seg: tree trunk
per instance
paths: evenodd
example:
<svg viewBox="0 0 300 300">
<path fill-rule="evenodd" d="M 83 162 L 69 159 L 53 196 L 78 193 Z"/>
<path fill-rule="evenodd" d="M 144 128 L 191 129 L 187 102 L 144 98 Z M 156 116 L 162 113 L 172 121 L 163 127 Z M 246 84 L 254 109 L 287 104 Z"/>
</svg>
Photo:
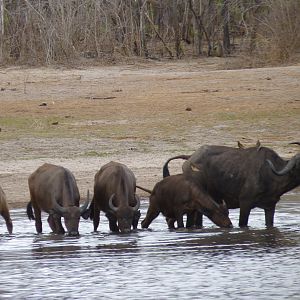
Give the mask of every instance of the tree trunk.
<svg viewBox="0 0 300 300">
<path fill-rule="evenodd" d="M 181 41 L 180 27 L 179 20 L 177 2 L 177 0 L 171 0 L 172 17 L 173 15 L 172 21 L 174 30 L 175 38 L 175 45 L 176 57 L 179 58 L 182 56 Z"/>
<path fill-rule="evenodd" d="M 147 58 L 149 55 L 147 47 L 146 34 L 145 20 L 144 15 L 145 7 L 147 3 L 147 1 L 139 0 L 139 21 L 140 29 L 139 27 L 140 35 L 140 52 L 141 56 L 145 56 Z"/>
<path fill-rule="evenodd" d="M 207 54 L 209 56 L 211 56 L 212 48 L 210 38 L 202 21 L 201 11 L 197 14 L 193 6 L 193 1 L 191 0 L 189 0 L 189 6 L 192 13 L 195 19 L 197 26 L 198 36 L 199 42 L 202 41 L 202 34 L 204 34 L 207 44 L 207 49 L 208 47 Z M 202 47 L 201 43 L 199 43 L 199 53 L 202 48 Z"/>
<path fill-rule="evenodd" d="M 4 44 L 3 46 L 4 40 L 4 0 L 0 0 L 0 61 L 1 63 L 4 59 L 3 56 L 3 52 Z"/>
<path fill-rule="evenodd" d="M 230 54 L 230 42 L 229 23 L 230 19 L 229 6 L 229 0 L 224 0 L 224 3 L 222 8 L 223 24 L 223 47 L 225 54 Z"/>
</svg>

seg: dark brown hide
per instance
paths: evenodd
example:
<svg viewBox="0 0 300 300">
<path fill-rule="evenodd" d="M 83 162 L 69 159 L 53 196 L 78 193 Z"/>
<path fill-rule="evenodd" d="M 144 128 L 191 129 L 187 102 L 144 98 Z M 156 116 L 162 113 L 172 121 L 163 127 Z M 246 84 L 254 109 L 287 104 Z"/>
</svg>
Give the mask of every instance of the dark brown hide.
<svg viewBox="0 0 300 300">
<path fill-rule="evenodd" d="M 139 198 L 135 195 L 136 187 L 136 180 L 132 171 L 126 166 L 120 163 L 115 162 L 111 162 L 101 167 L 101 168 L 96 174 L 94 180 L 94 194 L 92 211 L 91 215 L 94 225 L 94 230 L 97 230 L 100 220 L 100 211 L 105 212 L 109 222 L 110 230 L 114 232 L 129 232 L 132 226 L 136 230 L 141 211 L 138 210 L 140 203 Z"/>
<path fill-rule="evenodd" d="M 216 203 L 212 198 L 196 185 L 184 178 L 183 174 L 168 176 L 156 184 L 150 196 L 150 203 L 146 217 L 142 222 L 142 228 L 148 228 L 152 221 L 158 216 L 160 212 L 165 216 L 169 227 L 174 227 L 174 222 L 176 219 L 178 227 L 184 227 L 183 220 L 183 215 L 194 213 L 195 211 L 199 211 L 208 217 L 212 222 L 221 227 L 233 227 L 228 216 L 228 210 L 224 207 Z"/>
<path fill-rule="evenodd" d="M 266 226 L 273 226 L 275 207 L 281 195 L 300 185 L 300 155 L 295 155 L 289 162 L 282 159 L 276 152 L 269 148 L 265 147 L 252 147 L 245 149 L 238 149 L 229 147 L 208 145 L 209 146 L 203 146 L 193 153 L 183 165 L 183 173 L 186 178 L 196 183 L 199 187 L 204 189 L 217 203 L 226 202 L 228 208 L 240 208 L 239 226 L 243 227 L 248 225 L 248 219 L 252 208 L 257 207 L 264 209 Z M 191 170 L 191 163 L 196 164 L 204 172 L 194 175 Z M 164 175 L 168 175 L 168 163 L 172 158 L 165 163 L 163 170 Z M 183 158 L 188 156 L 184 155 L 175 157 Z M 277 175 L 275 170 L 278 170 Z"/>
<path fill-rule="evenodd" d="M 12 234 L 13 226 L 12 221 L 10 217 L 10 214 L 7 203 L 6 196 L 2 188 L 0 186 L 0 214 L 4 219 L 6 223 L 7 229 L 10 234 Z"/>
<path fill-rule="evenodd" d="M 63 234 L 65 231 L 61 222 L 61 217 L 63 217 L 67 231 L 71 235 L 79 235 L 78 231 L 80 216 L 86 211 L 89 200 L 88 198 L 86 202 L 81 208 L 79 208 L 80 196 L 75 178 L 69 170 L 63 167 L 50 164 L 44 164 L 29 176 L 28 182 L 31 200 L 27 207 L 27 212 L 29 219 L 35 219 L 35 222 L 37 233 L 42 233 L 41 211 L 45 211 L 49 214 L 48 221 L 50 227 L 54 233 Z M 31 208 L 31 204 L 34 210 L 34 216 L 31 209 Z"/>
</svg>

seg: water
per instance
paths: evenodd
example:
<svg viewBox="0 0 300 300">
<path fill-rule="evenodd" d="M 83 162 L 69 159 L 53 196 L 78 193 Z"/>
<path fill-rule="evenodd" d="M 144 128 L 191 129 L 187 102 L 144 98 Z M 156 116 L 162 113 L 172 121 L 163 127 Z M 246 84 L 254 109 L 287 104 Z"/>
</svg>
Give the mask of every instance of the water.
<svg viewBox="0 0 300 300">
<path fill-rule="evenodd" d="M 99 233 L 93 233 L 91 221 L 80 221 L 80 237 L 70 237 L 51 234 L 44 214 L 43 224 L 45 234 L 35 235 L 34 222 L 27 219 L 24 209 L 16 209 L 11 212 L 14 223 L 14 234 L 10 236 L 3 233 L 6 228 L 2 218 L 0 222 L 0 257 L 1 261 L 0 282 L 0 299 L 136 299 L 300 299 L 300 193 L 290 193 L 279 203 L 275 218 L 275 228 L 267 230 L 264 226 L 264 215 L 262 210 L 256 209 L 251 212 L 249 223 L 250 229 L 238 229 L 238 210 L 231 210 L 230 215 L 234 229 L 219 229 L 206 218 L 204 222 L 205 228 L 201 230 L 187 231 L 168 231 L 164 218 L 160 216 L 152 222 L 149 230 L 141 230 L 125 235 L 109 233 L 106 217 L 101 217 Z M 144 202 L 140 208 L 144 218 L 148 204 Z"/>
</svg>

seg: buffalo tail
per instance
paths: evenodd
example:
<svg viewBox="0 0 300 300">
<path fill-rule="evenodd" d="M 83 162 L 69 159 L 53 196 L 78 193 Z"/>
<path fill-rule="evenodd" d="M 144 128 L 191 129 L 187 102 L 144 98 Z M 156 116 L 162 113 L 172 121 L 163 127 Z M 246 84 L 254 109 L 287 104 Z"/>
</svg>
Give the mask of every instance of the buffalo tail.
<svg viewBox="0 0 300 300">
<path fill-rule="evenodd" d="M 94 198 L 93 198 L 90 204 L 89 208 L 90 214 L 89 213 L 89 217 L 92 221 L 94 218 Z"/>
<path fill-rule="evenodd" d="M 31 220 L 35 220 L 35 217 L 33 213 L 32 206 L 32 205 L 30 201 L 27 205 L 27 209 L 26 212 L 27 210 L 27 215 L 30 221 Z"/>
<path fill-rule="evenodd" d="M 163 167 L 163 178 L 170 176 L 169 170 L 168 168 L 168 164 L 171 160 L 178 159 L 182 159 L 187 160 L 192 156 L 190 155 L 178 155 L 180 156 L 176 156 L 171 158 L 167 160 Z"/>
<path fill-rule="evenodd" d="M 152 191 L 146 188 L 136 185 L 136 188 L 140 189 L 150 194 L 152 193 Z"/>
</svg>

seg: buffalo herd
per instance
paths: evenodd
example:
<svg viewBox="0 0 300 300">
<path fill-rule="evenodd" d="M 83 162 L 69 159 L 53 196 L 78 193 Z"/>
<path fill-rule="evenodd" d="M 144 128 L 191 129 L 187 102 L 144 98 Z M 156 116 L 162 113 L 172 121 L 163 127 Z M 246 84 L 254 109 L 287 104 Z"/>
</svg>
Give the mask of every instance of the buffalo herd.
<svg viewBox="0 0 300 300">
<path fill-rule="evenodd" d="M 148 210 L 144 219 L 141 223 L 141 228 L 148 228 L 153 220 L 161 213 L 166 219 L 167 226 L 171 229 L 175 227 L 175 221 L 178 228 L 184 227 L 183 218 L 186 214 L 186 227 L 202 227 L 203 215 L 207 217 L 218 226 L 227 228 L 232 227 L 228 209 L 240 208 L 239 227 L 247 227 L 251 209 L 256 207 L 264 209 L 265 215 L 265 223 L 267 227 L 273 227 L 275 208 L 282 195 L 300 185 L 300 153 L 287 160 L 283 159 L 273 150 L 258 143 L 254 147 L 245 148 L 240 142 L 237 148 L 224 146 L 206 145 L 201 147 L 190 155 L 179 155 L 168 159 L 163 167 L 163 179 L 154 186 L 153 190 L 137 185 L 135 175 L 126 165 L 113 161 L 103 165 L 94 177 L 94 193 L 90 202 L 88 191 L 86 202 L 80 207 L 80 195 L 74 175 L 67 168 L 50 164 L 44 164 L 30 175 L 28 181 L 30 196 L 30 200 L 27 206 L 27 215 L 30 220 L 35 220 L 36 233 L 42 233 L 41 211 L 48 213 L 48 222 L 53 233 L 60 234 L 78 235 L 80 217 L 93 219 L 94 232 L 98 228 L 100 220 L 100 211 L 104 212 L 109 222 L 109 227 L 112 232 L 128 233 L 133 229 L 137 229 L 140 217 L 140 199 L 136 192 L 137 188 L 150 193 Z M 13 226 L 4 192 L 0 186 L 0 213 L 5 220 L 8 232 L 12 234 Z M 183 159 L 182 174 L 170 175 L 168 165 L 174 159 Z M 65 224 L 65 229 L 61 221 L 62 216 Z"/>
</svg>

